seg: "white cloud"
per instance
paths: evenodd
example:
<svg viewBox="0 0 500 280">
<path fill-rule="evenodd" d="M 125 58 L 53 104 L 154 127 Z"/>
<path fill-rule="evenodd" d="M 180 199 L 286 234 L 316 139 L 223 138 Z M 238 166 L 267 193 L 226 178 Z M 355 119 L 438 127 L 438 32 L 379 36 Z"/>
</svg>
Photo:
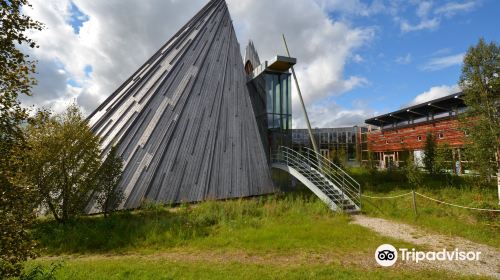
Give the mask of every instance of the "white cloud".
<svg viewBox="0 0 500 280">
<path fill-rule="evenodd" d="M 238 38 L 243 48 L 249 39 L 253 39 L 261 60 L 269 59 L 278 54 L 284 54 L 284 49 L 280 33 L 284 33 L 292 56 L 297 57 L 297 64 L 295 68 L 306 105 L 309 108 L 320 103 L 324 103 L 327 98 L 342 94 L 357 87 L 369 84 L 367 78 L 356 76 L 344 77 L 344 67 L 354 50 L 370 41 L 374 35 L 374 30 L 370 28 L 355 28 L 345 23 L 330 19 L 325 9 L 315 1 L 305 0 L 294 1 L 292 6 L 287 0 L 270 1 L 262 0 L 232 0 L 228 3 L 236 29 L 238 33 Z M 303 124 L 303 118 L 296 94 L 297 90 L 293 88 L 293 103 L 294 117 L 294 123 Z M 325 113 L 323 118 L 331 118 L 335 112 L 329 112 Z M 281 11 L 279 12 L 287 17 L 276 17 L 276 11 Z"/>
<path fill-rule="evenodd" d="M 429 14 L 434 4 L 430 1 L 423 1 L 418 3 L 416 10 L 416 14 L 419 19 L 419 23 L 413 24 L 409 23 L 406 19 L 404 19 L 397 17 L 395 21 L 399 22 L 401 31 L 405 33 L 408 32 L 421 30 L 426 29 L 434 29 L 438 27 L 441 21 L 437 17 L 429 18 Z"/>
<path fill-rule="evenodd" d="M 401 20 L 400 23 L 400 28 L 402 32 L 406 32 L 417 31 L 425 29 L 434 29 L 438 27 L 441 21 L 437 18 L 433 18 L 431 19 L 423 19 L 417 24 L 413 25 L 409 23 L 409 22 L 405 20 Z"/>
<path fill-rule="evenodd" d="M 416 5 L 415 12 L 418 19 L 417 23 L 411 23 L 406 19 L 403 18 L 399 15 L 402 9 L 398 9 L 398 16 L 395 17 L 395 21 L 400 24 L 400 30 L 404 33 L 428 29 L 429 30 L 437 29 L 444 17 L 450 18 L 461 12 L 468 12 L 472 10 L 478 5 L 478 1 L 467 1 L 462 3 L 454 2 L 450 2 L 438 7 L 434 7 L 433 1 L 411 1 L 410 4 Z"/>
<path fill-rule="evenodd" d="M 438 56 L 447 55 L 451 52 L 451 48 L 442 48 L 432 53 L 431 56 Z"/>
<path fill-rule="evenodd" d="M 89 113 L 122 83 L 205 4 L 205 0 L 180 1 L 176 0 L 152 0 L 148 1 L 120 0 L 99 1 L 73 0 L 73 4 L 89 19 L 83 23 L 77 35 L 69 23 L 72 15 L 70 0 L 32 0 L 33 9 L 26 9 L 26 13 L 45 24 L 47 28 L 40 32 L 35 32 L 31 36 L 41 46 L 30 54 L 39 61 L 40 83 L 34 90 L 33 105 L 41 100 L 43 104 L 58 110 L 65 104 L 75 100 Z M 292 5 L 286 0 L 271 1 L 261 0 L 227 0 L 240 45 L 244 48 L 248 39 L 253 39 L 262 60 L 269 59 L 275 55 L 284 53 L 280 34 L 285 32 L 292 55 L 298 58 L 296 69 L 307 105 L 320 104 L 329 97 L 342 94 L 352 89 L 369 84 L 366 78 L 355 75 L 344 77 L 344 67 L 350 58 L 358 59 L 352 52 L 370 41 L 375 36 L 372 28 L 357 28 L 341 21 L 332 21 L 327 12 L 334 6 L 323 7 L 316 0 L 296 0 Z M 84 70 L 88 66 L 93 68 L 89 76 Z M 287 17 L 276 17 L 276 10 Z M 302 114 L 295 114 L 299 123 Z M 335 112 L 330 112 L 323 117 L 328 118 Z M 372 5 L 374 9 L 378 5 L 376 0 Z M 67 85 L 68 81 L 72 81 L 73 86 Z M 295 101 L 294 108 L 299 108 Z"/>
<path fill-rule="evenodd" d="M 168 0 L 135 1 L 131 0 L 88 1 L 78 0 L 72 2 L 88 17 L 88 21 L 84 22 L 80 29 L 79 34 L 75 34 L 69 20 L 72 15 L 70 10 L 71 0 L 56 0 L 50 1 L 36 0 L 31 1 L 33 8 L 24 9 L 26 13 L 45 24 L 46 28 L 40 32 L 34 32 L 31 36 L 41 47 L 33 51 L 32 56 L 40 61 L 38 69 L 40 85 L 34 88 L 34 98 L 43 99 L 46 106 L 54 104 L 54 110 L 61 108 L 62 100 L 76 100 L 89 113 L 122 83 L 189 19 L 202 7 L 205 1 L 201 0 L 184 1 Z M 61 83 L 67 84 L 69 78 L 82 87 L 78 90 L 67 90 L 62 94 L 60 90 Z M 48 75 L 52 71 L 43 66 L 47 63 L 52 63 L 52 68 L 63 70 L 66 75 Z M 84 70 L 88 64 L 94 71 L 88 77 Z"/>
<path fill-rule="evenodd" d="M 449 67 L 462 64 L 464 55 L 466 54 L 462 53 L 459 54 L 442 57 L 433 58 L 426 63 L 426 64 L 421 67 L 421 70 L 428 71 L 434 71 L 443 69 Z"/>
<path fill-rule="evenodd" d="M 365 16 L 369 16 L 383 12 L 387 12 L 388 10 L 385 4 L 380 0 L 375 0 L 370 3 L 372 4 L 367 4 L 361 1 L 357 0 L 352 0 L 348 1 L 342 0 L 315 0 L 322 8 L 330 12 L 340 12 L 346 15 Z"/>
<path fill-rule="evenodd" d="M 412 59 L 412 57 L 410 53 L 409 53 L 404 56 L 400 56 L 395 59 L 395 62 L 399 64 L 407 64 L 411 63 Z"/>
<path fill-rule="evenodd" d="M 352 58 L 353 61 L 357 63 L 360 63 L 364 61 L 363 57 L 361 55 L 357 54 L 355 54 Z"/>
<path fill-rule="evenodd" d="M 417 8 L 417 12 L 416 12 L 418 16 L 422 18 L 427 17 L 427 16 L 431 9 L 433 4 L 429 1 L 424 1 L 420 2 Z"/>
<path fill-rule="evenodd" d="M 429 90 L 422 93 L 416 96 L 407 106 L 409 106 L 424 103 L 429 101 L 435 99 L 449 95 L 460 91 L 460 87 L 457 85 L 448 86 L 446 85 L 442 85 L 440 86 L 435 86 L 430 88 Z"/>
<path fill-rule="evenodd" d="M 460 12 L 467 12 L 472 10 L 478 5 L 478 1 L 467 1 L 463 3 L 451 2 L 450 2 L 444 5 L 435 10 L 436 15 L 437 14 L 444 15 L 448 17 L 454 16 L 456 14 Z"/>
<path fill-rule="evenodd" d="M 327 103 L 313 105 L 308 112 L 312 128 L 320 127 L 318 128 L 329 127 L 344 127 L 364 124 L 364 120 L 376 114 L 376 112 L 366 108 L 366 106 L 359 107 L 357 106 L 353 109 L 346 109 L 333 102 L 325 102 Z M 305 128 L 306 126 L 304 118 L 294 118 L 292 125 L 295 128 Z M 294 111 L 294 115 L 298 114 L 302 115 L 302 111 Z"/>
</svg>

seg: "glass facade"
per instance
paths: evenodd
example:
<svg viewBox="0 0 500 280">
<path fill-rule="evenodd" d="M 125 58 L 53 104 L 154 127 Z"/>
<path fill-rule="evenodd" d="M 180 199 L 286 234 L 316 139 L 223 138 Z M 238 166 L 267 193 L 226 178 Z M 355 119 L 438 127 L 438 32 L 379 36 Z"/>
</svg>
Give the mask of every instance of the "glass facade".
<svg viewBox="0 0 500 280">
<path fill-rule="evenodd" d="M 291 75 L 288 71 L 288 69 L 280 68 L 273 64 L 269 65 L 267 61 L 257 68 L 258 72 L 254 71 L 255 75 L 249 76 L 249 81 L 247 85 L 250 95 L 253 109 L 256 115 L 257 124 L 263 145 L 269 158 L 272 153 L 280 146 L 291 146 L 292 110 L 291 93 L 292 89 L 291 84 Z"/>
<path fill-rule="evenodd" d="M 321 154 L 338 164 L 355 166 L 360 164 L 362 149 L 362 145 L 361 134 L 367 130 L 367 127 L 356 127 L 326 128 L 317 128 L 313 129 L 314 137 L 321 152 Z M 304 147 L 312 148 L 312 147 L 307 129 L 292 129 L 292 145 L 295 150 L 300 150 Z"/>
<path fill-rule="evenodd" d="M 291 141 L 292 115 L 291 108 L 291 77 L 289 73 L 265 72 L 266 109 L 268 141 L 270 152 L 271 153 L 280 146 L 291 146 Z"/>
<path fill-rule="evenodd" d="M 266 93 L 266 97 L 268 128 L 274 131 L 285 131 L 291 129 L 292 122 L 291 101 L 291 78 L 289 73 L 278 73 L 266 72 L 265 75 Z"/>
</svg>

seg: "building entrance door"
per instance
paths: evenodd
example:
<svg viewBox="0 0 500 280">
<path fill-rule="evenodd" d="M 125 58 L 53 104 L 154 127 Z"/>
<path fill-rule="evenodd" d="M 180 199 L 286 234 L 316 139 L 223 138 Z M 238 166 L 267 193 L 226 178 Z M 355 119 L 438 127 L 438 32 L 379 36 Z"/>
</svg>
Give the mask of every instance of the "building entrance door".
<svg viewBox="0 0 500 280">
<path fill-rule="evenodd" d="M 394 166 L 395 157 L 394 154 L 390 154 L 388 155 L 384 155 L 384 167 L 386 168 L 390 168 Z"/>
</svg>

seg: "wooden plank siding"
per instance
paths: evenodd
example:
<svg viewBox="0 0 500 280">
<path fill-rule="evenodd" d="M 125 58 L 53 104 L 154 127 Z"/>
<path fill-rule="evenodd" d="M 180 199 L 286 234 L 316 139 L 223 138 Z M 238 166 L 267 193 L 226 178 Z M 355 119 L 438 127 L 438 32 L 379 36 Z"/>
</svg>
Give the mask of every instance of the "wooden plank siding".
<svg viewBox="0 0 500 280">
<path fill-rule="evenodd" d="M 137 208 L 146 200 L 167 203 L 193 202 L 209 199 L 222 199 L 258 195 L 274 192 L 266 156 L 259 134 L 246 83 L 246 77 L 238 43 L 226 3 L 222 0 L 212 0 L 204 7 L 100 106 L 88 117 L 91 128 L 102 138 L 101 145 L 106 153 L 114 143 L 119 146 L 118 151 L 124 161 L 124 171 L 119 186 L 126 198 L 120 208 Z M 96 212 L 91 204 L 87 212 Z"/>
<path fill-rule="evenodd" d="M 383 130 L 373 130 L 367 134 L 368 144 L 368 149 L 373 152 L 387 152 L 409 150 L 423 150 L 425 145 L 425 141 L 428 133 L 432 133 L 435 137 L 437 144 L 446 143 L 451 147 L 455 148 L 463 146 L 465 134 L 459 128 L 459 123 L 456 117 L 451 117 L 437 120 L 425 123 L 411 125 L 403 128 L 399 128 Z M 443 137 L 439 138 L 440 133 Z"/>
</svg>

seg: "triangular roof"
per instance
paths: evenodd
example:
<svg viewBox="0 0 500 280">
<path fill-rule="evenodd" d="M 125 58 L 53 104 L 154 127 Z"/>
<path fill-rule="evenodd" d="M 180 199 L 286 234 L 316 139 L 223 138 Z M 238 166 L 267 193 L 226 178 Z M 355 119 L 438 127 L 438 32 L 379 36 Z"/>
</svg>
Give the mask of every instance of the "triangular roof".
<svg viewBox="0 0 500 280">
<path fill-rule="evenodd" d="M 253 69 L 257 68 L 261 63 L 257 52 L 255 48 L 254 44 L 252 40 L 249 40 L 249 41 L 245 49 L 244 64 L 248 63 L 249 61 L 251 64 Z"/>
<path fill-rule="evenodd" d="M 126 196 L 121 208 L 133 208 L 140 206 L 145 200 L 169 203 L 199 201 L 207 199 L 218 199 L 249 196 L 274 192 L 264 149 L 259 137 L 255 115 L 252 109 L 239 47 L 227 6 L 224 0 L 213 0 L 206 5 L 94 112 L 89 118 L 91 127 L 102 139 L 102 146 L 107 152 L 113 143 L 119 146 L 118 151 L 124 161 L 124 171 L 119 187 Z"/>
</svg>

